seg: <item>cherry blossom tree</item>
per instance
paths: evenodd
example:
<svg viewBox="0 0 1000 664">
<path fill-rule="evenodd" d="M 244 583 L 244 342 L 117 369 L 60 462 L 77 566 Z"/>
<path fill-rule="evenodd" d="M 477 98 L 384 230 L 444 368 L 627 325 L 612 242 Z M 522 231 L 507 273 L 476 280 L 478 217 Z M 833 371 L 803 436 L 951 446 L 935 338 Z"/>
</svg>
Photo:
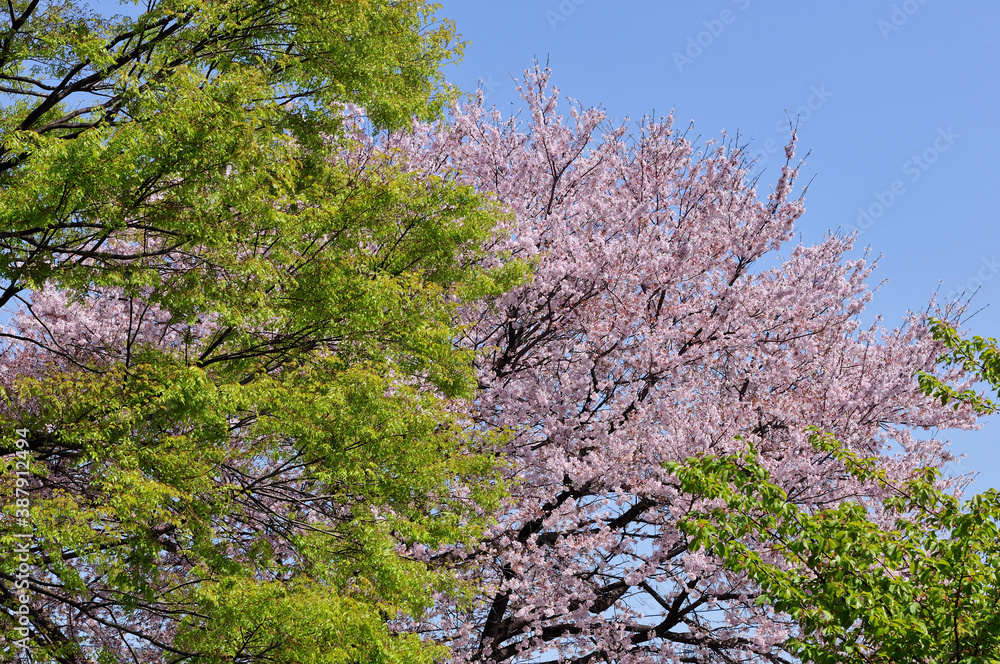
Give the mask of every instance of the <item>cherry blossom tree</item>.
<svg viewBox="0 0 1000 664">
<path fill-rule="evenodd" d="M 885 485 L 857 480 L 835 457 L 810 445 L 807 427 L 820 427 L 858 454 L 875 457 L 891 481 L 904 481 L 923 466 L 939 467 L 952 458 L 936 430 L 976 425 L 972 408 L 946 406 L 922 392 L 916 377 L 923 372 L 966 389 L 962 373 L 934 367 L 943 346 L 933 339 L 923 315 L 911 315 L 896 329 L 862 325 L 858 317 L 871 299 L 871 264 L 847 256 L 854 238 L 832 235 L 812 246 L 793 241 L 804 203 L 795 194 L 794 132 L 783 167 L 766 199 L 759 198 L 739 147 L 711 143 L 699 149 L 673 127 L 672 118 L 642 120 L 635 128 L 609 126 L 602 111 L 573 104 L 561 115 L 548 71 L 534 70 L 521 87 L 528 117 L 507 119 L 475 102 L 456 111 L 449 125 L 428 126 L 415 136 L 386 136 L 385 148 L 418 169 L 449 171 L 501 202 L 513 215 L 508 238 L 499 248 L 536 265 L 531 282 L 464 314 L 470 327 L 465 342 L 479 351 L 477 417 L 485 424 L 515 432 L 506 451 L 514 482 L 512 501 L 480 549 L 427 552 L 431 559 L 467 561 L 491 586 L 484 604 L 472 613 L 443 609 L 425 627 L 452 645 L 456 662 L 707 662 L 792 661 L 782 645 L 799 632 L 788 615 L 755 601 L 760 591 L 745 573 L 731 570 L 677 527 L 684 515 L 702 504 L 664 465 L 700 454 L 733 454 L 752 444 L 762 466 L 795 504 L 812 509 L 857 499 L 877 522 L 888 522 Z"/>
</svg>

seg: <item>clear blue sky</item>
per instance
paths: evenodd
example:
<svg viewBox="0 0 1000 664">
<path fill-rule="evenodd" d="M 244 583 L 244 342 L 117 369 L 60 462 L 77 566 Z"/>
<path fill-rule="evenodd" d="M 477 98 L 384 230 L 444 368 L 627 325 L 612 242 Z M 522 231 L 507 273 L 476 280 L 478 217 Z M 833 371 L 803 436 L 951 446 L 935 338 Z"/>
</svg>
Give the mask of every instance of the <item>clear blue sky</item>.
<svg viewBox="0 0 1000 664">
<path fill-rule="evenodd" d="M 1000 3 L 983 0 L 842 0 L 822 3 L 785 0 L 636 1 L 622 0 L 444 0 L 441 14 L 455 20 L 468 45 L 463 63 L 448 70 L 448 80 L 471 92 L 481 79 L 488 101 L 505 110 L 520 104 L 512 81 L 536 58 L 549 62 L 562 93 L 589 105 L 602 105 L 614 119 L 675 111 L 679 125 L 694 121 L 694 134 L 707 138 L 737 131 L 762 153 L 763 183 L 774 179 L 787 133 L 786 113 L 799 116 L 800 152 L 810 151 L 803 182 L 814 176 L 800 229 L 807 243 L 838 227 L 864 227 L 858 244 L 881 256 L 875 280 L 885 280 L 868 312 L 895 326 L 908 309 L 922 310 L 939 285 L 942 297 L 959 290 L 979 288 L 970 310 L 986 307 L 966 326 L 974 333 L 1000 337 L 1000 211 L 991 197 L 1000 190 Z M 968 456 L 955 470 L 980 472 L 974 491 L 1000 486 L 1000 426 L 994 421 L 979 432 L 948 433 L 954 451 Z"/>
</svg>

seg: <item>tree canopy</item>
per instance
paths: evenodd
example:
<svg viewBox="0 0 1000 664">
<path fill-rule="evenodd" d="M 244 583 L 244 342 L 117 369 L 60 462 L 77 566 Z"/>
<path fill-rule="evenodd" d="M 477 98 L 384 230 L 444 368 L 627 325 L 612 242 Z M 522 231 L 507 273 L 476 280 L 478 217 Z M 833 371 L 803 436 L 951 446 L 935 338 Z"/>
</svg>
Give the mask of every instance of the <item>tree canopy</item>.
<svg viewBox="0 0 1000 664">
<path fill-rule="evenodd" d="M 0 79 L 3 83 L 0 168 L 0 303 L 18 306 L 2 333 L 3 527 L 0 596 L 3 659 L 45 662 L 429 662 L 443 655 L 443 646 L 391 626 L 402 616 L 422 616 L 442 594 L 464 604 L 468 591 L 448 565 L 429 565 L 406 554 L 407 547 L 467 544 L 479 535 L 503 490 L 495 467 L 497 434 L 466 425 L 475 380 L 470 350 L 457 347 L 456 306 L 470 299 L 501 292 L 523 272 L 516 261 L 491 267 L 480 260 L 501 215 L 497 207 L 447 173 L 423 174 L 406 169 L 342 130 L 345 106 L 364 103 L 372 127 L 398 127 L 435 116 L 450 94 L 439 86 L 441 65 L 458 55 L 451 24 L 433 20 L 434 6 L 415 1 L 150 3 L 134 17 L 106 17 L 75 3 L 10 3 L 10 25 L 0 42 Z"/>
<path fill-rule="evenodd" d="M 934 430 L 972 427 L 996 405 L 974 389 L 977 378 L 999 385 L 995 341 L 960 337 L 956 308 L 911 315 L 896 329 L 861 325 L 872 265 L 848 256 L 854 238 L 831 235 L 811 246 L 794 241 L 804 201 L 796 194 L 795 132 L 770 194 L 761 197 L 739 144 L 694 145 L 668 116 L 613 127 L 599 109 L 560 105 L 547 70 L 528 71 L 521 87 L 527 119 L 505 118 L 478 100 L 441 109 L 457 97 L 443 85 L 439 68 L 460 53 L 452 25 L 418 1 L 152 2 L 130 16 L 106 17 L 79 4 L 9 3 L 10 28 L 0 39 L 0 306 L 17 309 L 0 331 L 0 460 L 2 657 L 35 662 L 326 663 L 560 661 L 569 664 L 664 662 L 986 662 L 997 658 L 997 498 L 992 492 L 963 503 L 939 470 L 953 457 Z"/>
</svg>

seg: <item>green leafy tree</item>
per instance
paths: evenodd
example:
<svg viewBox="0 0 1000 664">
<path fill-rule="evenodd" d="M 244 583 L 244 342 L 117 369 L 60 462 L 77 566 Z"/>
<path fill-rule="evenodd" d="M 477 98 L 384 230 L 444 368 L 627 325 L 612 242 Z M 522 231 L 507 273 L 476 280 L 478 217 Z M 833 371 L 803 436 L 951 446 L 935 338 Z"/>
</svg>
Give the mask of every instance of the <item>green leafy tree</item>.
<svg viewBox="0 0 1000 664">
<path fill-rule="evenodd" d="M 437 114 L 448 95 L 440 90 L 440 65 L 460 55 L 451 22 L 433 23 L 434 6 L 419 0 L 271 0 L 151 1 L 135 17 L 102 15 L 83 3 L 28 0 L 7 3 L 8 24 L 0 39 L 0 201 L 0 307 L 22 290 L 51 278 L 74 284 L 139 280 L 144 257 L 161 255 L 174 248 L 194 245 L 225 251 L 231 237 L 248 237 L 265 214 L 274 223 L 273 201 L 300 195 L 313 184 L 311 170 L 341 123 L 336 108 L 347 102 L 363 104 L 376 125 L 392 127 Z M 146 243 L 125 256 L 108 246 L 112 236 L 130 228 Z"/>
<path fill-rule="evenodd" d="M 789 649 L 804 661 L 826 664 L 942 664 L 946 663 L 984 664 L 1000 660 L 1000 497 L 993 488 L 964 502 L 938 488 L 939 470 L 929 467 L 899 486 L 889 481 L 876 458 L 860 458 L 826 434 L 812 433 L 814 447 L 843 463 L 848 475 L 888 492 L 885 502 L 897 519 L 891 524 L 872 522 L 869 511 L 861 502 L 847 501 L 833 508 L 809 509 L 790 500 L 786 492 L 773 482 L 751 446 L 739 454 L 722 457 L 705 456 L 669 464 L 684 490 L 715 503 L 692 511 L 681 524 L 691 549 L 703 549 L 723 560 L 734 574 L 747 576 L 761 588 L 758 604 L 792 617 L 800 630 L 789 639 Z"/>
<path fill-rule="evenodd" d="M 963 337 L 953 325 L 942 319 L 932 318 L 929 322 L 934 338 L 945 346 L 946 351 L 939 359 L 939 363 L 946 366 L 958 367 L 984 382 L 996 392 L 1000 394 L 1000 350 L 995 339 L 976 336 L 967 339 Z M 944 406 L 950 403 L 957 408 L 965 403 L 978 413 L 987 415 L 996 413 L 1000 405 L 971 388 L 957 389 L 931 374 L 922 373 L 917 376 L 921 388 L 927 395 L 939 399 Z"/>
<path fill-rule="evenodd" d="M 469 352 L 457 348 L 456 306 L 503 290 L 522 277 L 519 263 L 488 269 L 480 261 L 498 216 L 498 209 L 448 175 L 424 176 L 343 130 L 342 104 L 363 103 L 376 129 L 434 116 L 449 95 L 439 92 L 439 66 L 458 54 L 451 24 L 431 22 L 434 7 L 417 1 L 152 2 L 135 18 L 101 16 L 78 4 L 9 3 L 10 28 L 0 37 L 0 79 L 6 100 L 0 112 L 0 305 L 17 304 L 20 310 L 4 329 L 1 487 L 0 658 L 36 662 L 430 662 L 447 653 L 404 628 L 442 593 L 471 596 L 450 568 L 426 563 L 420 550 L 475 540 L 503 492 L 496 475 L 495 434 L 466 424 L 465 409 L 476 385 Z"/>
</svg>

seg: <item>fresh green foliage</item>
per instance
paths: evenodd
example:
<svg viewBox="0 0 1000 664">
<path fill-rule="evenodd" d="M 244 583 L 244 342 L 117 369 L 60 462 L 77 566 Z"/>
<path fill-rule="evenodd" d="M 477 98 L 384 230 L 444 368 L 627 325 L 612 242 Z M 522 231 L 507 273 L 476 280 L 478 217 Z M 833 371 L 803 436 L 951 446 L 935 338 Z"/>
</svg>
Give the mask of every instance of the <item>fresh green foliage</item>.
<svg viewBox="0 0 1000 664">
<path fill-rule="evenodd" d="M 886 505 L 898 516 L 890 527 L 872 522 L 864 505 L 850 500 L 828 509 L 811 509 L 792 502 L 761 465 L 754 448 L 728 457 L 703 456 L 669 464 L 685 491 L 715 502 L 713 507 L 692 511 L 681 524 L 692 549 L 704 549 L 722 559 L 733 573 L 746 575 L 762 588 L 758 603 L 790 616 L 801 629 L 789 644 L 801 660 L 823 664 L 880 663 L 984 664 L 1000 660 L 1000 498 L 994 489 L 963 502 L 937 488 L 939 470 L 930 468 L 898 486 L 890 481 L 875 458 L 860 458 L 826 434 L 813 432 L 811 439 L 816 448 L 841 462 L 849 475 L 887 491 Z"/>
<path fill-rule="evenodd" d="M 450 95 L 440 90 L 440 66 L 460 53 L 450 22 L 433 23 L 434 6 L 419 0 L 224 0 L 198 1 L 152 0 L 134 18 L 105 16 L 75 2 L 16 0 L 6 6 L 9 24 L 0 37 L 0 196 L 0 306 L 24 289 L 54 278 L 73 285 L 141 281 L 145 259 L 175 247 L 203 246 L 225 252 L 232 237 L 245 237 L 266 220 L 275 201 L 298 198 L 315 183 L 312 171 L 341 127 L 338 109 L 345 103 L 363 103 L 376 125 L 394 127 L 436 115 Z M 143 240 L 131 255 L 113 251 L 112 236 L 125 229 L 134 229 Z"/>
<path fill-rule="evenodd" d="M 939 360 L 944 366 L 957 366 L 991 385 L 995 391 L 1000 391 L 1000 350 L 995 339 L 975 336 L 970 339 L 963 338 L 953 326 L 944 320 L 932 318 L 929 322 L 934 338 L 944 344 L 947 351 Z M 987 415 L 996 413 L 1000 405 L 988 398 L 971 389 L 958 391 L 935 376 L 927 373 L 920 373 L 917 378 L 924 393 L 940 400 L 943 405 L 953 402 L 956 408 L 963 404 L 969 405 L 978 413 Z"/>
<path fill-rule="evenodd" d="M 440 91 L 440 65 L 458 55 L 451 24 L 432 22 L 434 6 L 415 0 L 237 0 L 148 3 L 136 18 L 100 16 L 81 4 L 27 0 L 8 5 L 10 25 L 0 38 L 0 306 L 21 301 L 20 319 L 4 329 L 3 375 L 0 564 L 0 656 L 7 662 L 29 651 L 32 662 L 432 662 L 447 652 L 404 628 L 443 592 L 464 601 L 472 592 L 449 568 L 420 557 L 427 547 L 470 543 L 479 536 L 503 493 L 496 452 L 503 435 L 468 425 L 464 413 L 476 387 L 470 352 L 458 348 L 457 307 L 475 298 L 502 293 L 523 278 L 524 266 L 479 267 L 500 213 L 497 207 L 448 175 L 412 173 L 341 127 L 343 103 L 363 103 L 377 128 L 435 116 L 450 93 Z M 29 606 L 30 635 L 18 631 L 21 605 Z M 18 460 L 31 466 L 29 478 L 15 476 Z M 22 561 L 29 585 L 17 586 Z M 14 554 L 29 540 L 27 559 Z M 30 507 L 17 503 L 23 488 Z"/>
</svg>

